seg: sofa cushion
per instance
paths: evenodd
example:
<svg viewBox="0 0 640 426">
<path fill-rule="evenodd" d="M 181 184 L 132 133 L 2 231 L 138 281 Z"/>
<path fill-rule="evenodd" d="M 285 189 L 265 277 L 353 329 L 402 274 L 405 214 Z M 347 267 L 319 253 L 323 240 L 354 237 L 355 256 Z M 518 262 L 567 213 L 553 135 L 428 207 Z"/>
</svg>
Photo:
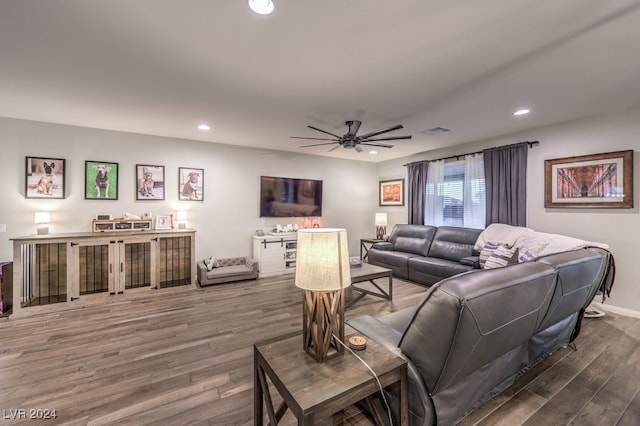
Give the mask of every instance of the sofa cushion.
<svg viewBox="0 0 640 426">
<path fill-rule="evenodd" d="M 423 256 L 427 256 L 434 236 L 438 228 L 433 226 L 419 225 L 412 225 L 403 224 L 395 226 L 388 240 L 394 244 L 394 250 L 402 252 L 411 253 Z"/>
<path fill-rule="evenodd" d="M 436 232 L 428 254 L 429 257 L 436 257 L 449 260 L 458 261 L 462 258 L 470 256 L 473 254 L 474 245 L 482 230 L 469 228 L 440 226 Z"/>
<path fill-rule="evenodd" d="M 484 265 L 484 269 L 488 269 L 502 267 L 506 266 L 511 264 L 518 263 L 518 249 L 514 247 L 510 248 L 504 245 L 501 245 L 493 251 L 493 252 L 486 261 Z"/>
<path fill-rule="evenodd" d="M 409 279 L 422 284 L 429 285 L 448 277 L 472 270 L 474 269 L 473 265 L 465 265 L 457 261 L 453 261 L 449 260 L 432 257 L 414 257 L 409 259 L 408 263 L 409 267 Z"/>
<path fill-rule="evenodd" d="M 216 268 L 212 270 L 207 272 L 206 276 L 208 279 L 215 278 L 222 278 L 234 276 L 245 273 L 250 274 L 252 273 L 252 270 L 245 265 L 234 265 L 232 266 L 227 266 Z"/>
</svg>

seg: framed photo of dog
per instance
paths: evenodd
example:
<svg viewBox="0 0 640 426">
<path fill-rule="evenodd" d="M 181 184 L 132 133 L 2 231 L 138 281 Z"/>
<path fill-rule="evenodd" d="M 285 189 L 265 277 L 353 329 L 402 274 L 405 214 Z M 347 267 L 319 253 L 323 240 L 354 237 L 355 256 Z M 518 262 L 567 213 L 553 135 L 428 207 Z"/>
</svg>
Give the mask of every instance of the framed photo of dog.
<svg viewBox="0 0 640 426">
<path fill-rule="evenodd" d="M 25 198 L 65 199 L 65 159 L 60 159 L 37 157 L 26 157 L 25 180 Z"/>
<path fill-rule="evenodd" d="M 136 165 L 136 200 L 165 200 L 165 170 L 164 166 L 152 165 Z"/>
<path fill-rule="evenodd" d="M 118 163 L 98 161 L 85 161 L 85 199 L 90 200 L 118 200 Z"/>
<path fill-rule="evenodd" d="M 203 188 L 204 182 L 204 169 L 179 167 L 179 190 L 178 199 L 182 201 L 204 201 L 204 192 Z"/>
</svg>

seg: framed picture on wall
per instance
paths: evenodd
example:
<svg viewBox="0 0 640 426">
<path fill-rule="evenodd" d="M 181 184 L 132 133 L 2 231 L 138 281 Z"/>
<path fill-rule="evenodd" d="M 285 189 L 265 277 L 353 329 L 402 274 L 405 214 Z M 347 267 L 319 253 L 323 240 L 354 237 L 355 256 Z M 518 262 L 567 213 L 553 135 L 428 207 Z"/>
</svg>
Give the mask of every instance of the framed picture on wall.
<svg viewBox="0 0 640 426">
<path fill-rule="evenodd" d="M 545 208 L 633 208 L 633 150 L 615 152 L 545 160 Z"/>
<path fill-rule="evenodd" d="M 26 157 L 25 178 L 25 198 L 65 199 L 65 159 L 38 157 Z"/>
<path fill-rule="evenodd" d="M 397 179 L 393 180 L 379 181 L 379 206 L 404 206 L 404 179 Z"/>
<path fill-rule="evenodd" d="M 165 200 L 165 171 L 164 166 L 152 165 L 136 165 L 136 200 Z"/>
<path fill-rule="evenodd" d="M 180 167 L 179 170 L 179 200 L 186 201 L 204 201 L 204 169 Z"/>
<path fill-rule="evenodd" d="M 106 200 L 118 200 L 118 163 L 98 161 L 85 161 L 85 199 Z"/>
</svg>

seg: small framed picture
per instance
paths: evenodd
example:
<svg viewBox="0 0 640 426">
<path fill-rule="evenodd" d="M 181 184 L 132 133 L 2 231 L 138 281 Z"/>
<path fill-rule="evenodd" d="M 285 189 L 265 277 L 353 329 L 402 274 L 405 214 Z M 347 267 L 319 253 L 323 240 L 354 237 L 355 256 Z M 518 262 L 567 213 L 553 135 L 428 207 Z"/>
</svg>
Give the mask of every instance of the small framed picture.
<svg viewBox="0 0 640 426">
<path fill-rule="evenodd" d="M 204 184 L 204 169 L 179 167 L 179 200 L 186 201 L 204 201 L 204 196 L 203 188 Z"/>
<path fill-rule="evenodd" d="M 113 162 L 95 161 L 85 161 L 85 199 L 104 200 L 118 200 L 118 163 Z"/>
<path fill-rule="evenodd" d="M 404 179 L 397 179 L 393 180 L 379 181 L 379 206 L 404 206 Z"/>
<path fill-rule="evenodd" d="M 26 157 L 25 180 L 25 198 L 65 199 L 65 159 L 60 159 L 37 157 Z"/>
<path fill-rule="evenodd" d="M 165 179 L 165 171 L 164 166 L 152 165 L 136 165 L 136 200 L 165 200 L 165 187 L 164 183 Z"/>
<path fill-rule="evenodd" d="M 172 229 L 172 219 L 171 215 L 165 215 L 157 214 L 155 220 L 155 229 L 158 230 L 168 230 Z"/>
</svg>

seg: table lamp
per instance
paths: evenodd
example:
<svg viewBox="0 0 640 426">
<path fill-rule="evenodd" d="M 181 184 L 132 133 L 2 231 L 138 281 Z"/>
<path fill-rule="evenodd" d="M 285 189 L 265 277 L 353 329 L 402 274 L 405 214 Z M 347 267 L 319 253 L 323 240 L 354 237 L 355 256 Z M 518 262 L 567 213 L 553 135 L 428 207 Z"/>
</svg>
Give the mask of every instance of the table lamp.
<svg viewBox="0 0 640 426">
<path fill-rule="evenodd" d="M 375 216 L 376 235 L 376 239 L 380 239 L 378 240 L 384 239 L 384 235 L 386 234 L 387 218 L 387 214 L 385 213 L 376 213 Z"/>
<path fill-rule="evenodd" d="M 48 234 L 48 226 L 46 225 L 50 223 L 50 212 L 40 211 L 42 212 L 35 212 L 34 219 L 34 223 L 38 225 L 37 228 L 37 235 L 43 235 Z"/>
<path fill-rule="evenodd" d="M 176 217 L 177 217 L 177 221 L 178 229 L 185 229 L 186 227 L 187 213 L 186 211 L 178 211 Z"/>
<path fill-rule="evenodd" d="M 318 228 L 299 230 L 297 234 L 297 255 L 295 285 L 303 290 L 303 349 L 318 362 L 322 362 L 344 352 L 344 346 L 340 343 L 344 341 L 344 288 L 348 287 L 351 283 L 347 236 L 346 229 Z"/>
</svg>

